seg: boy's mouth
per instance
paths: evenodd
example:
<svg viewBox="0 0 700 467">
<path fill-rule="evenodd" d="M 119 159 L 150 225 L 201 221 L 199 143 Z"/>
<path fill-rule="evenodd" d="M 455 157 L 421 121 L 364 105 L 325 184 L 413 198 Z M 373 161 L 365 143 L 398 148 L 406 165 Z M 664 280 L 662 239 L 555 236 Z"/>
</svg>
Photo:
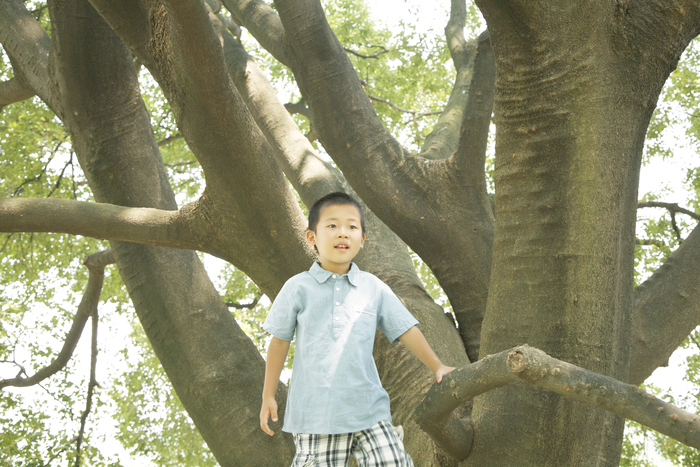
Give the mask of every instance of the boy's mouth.
<svg viewBox="0 0 700 467">
<path fill-rule="evenodd" d="M 334 247 L 337 249 L 341 249 L 345 250 L 349 249 L 349 246 L 345 244 L 339 244 Z"/>
</svg>

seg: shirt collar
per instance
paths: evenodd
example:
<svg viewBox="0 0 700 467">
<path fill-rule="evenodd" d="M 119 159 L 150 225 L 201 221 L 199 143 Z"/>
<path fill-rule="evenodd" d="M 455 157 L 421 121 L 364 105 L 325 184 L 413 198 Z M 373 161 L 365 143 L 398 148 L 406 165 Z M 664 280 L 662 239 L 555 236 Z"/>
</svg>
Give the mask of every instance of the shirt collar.
<svg viewBox="0 0 700 467">
<path fill-rule="evenodd" d="M 319 262 L 314 262 L 309 271 L 309 272 L 319 283 L 323 283 L 335 273 L 333 273 L 322 268 Z M 357 282 L 358 276 L 360 271 L 357 265 L 353 261 L 347 274 L 347 276 L 349 281 L 353 286 L 357 286 Z"/>
</svg>

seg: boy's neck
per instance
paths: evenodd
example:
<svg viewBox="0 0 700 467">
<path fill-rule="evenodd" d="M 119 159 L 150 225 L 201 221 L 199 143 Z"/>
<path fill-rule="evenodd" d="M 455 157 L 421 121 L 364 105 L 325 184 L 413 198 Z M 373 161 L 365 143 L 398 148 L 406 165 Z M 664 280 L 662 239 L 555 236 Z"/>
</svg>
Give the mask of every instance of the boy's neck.
<svg viewBox="0 0 700 467">
<path fill-rule="evenodd" d="M 351 267 L 352 262 L 351 264 L 350 262 L 347 266 L 333 265 L 329 266 L 319 262 L 320 266 L 325 270 L 332 273 L 340 275 L 344 275 L 348 273 Z"/>
</svg>

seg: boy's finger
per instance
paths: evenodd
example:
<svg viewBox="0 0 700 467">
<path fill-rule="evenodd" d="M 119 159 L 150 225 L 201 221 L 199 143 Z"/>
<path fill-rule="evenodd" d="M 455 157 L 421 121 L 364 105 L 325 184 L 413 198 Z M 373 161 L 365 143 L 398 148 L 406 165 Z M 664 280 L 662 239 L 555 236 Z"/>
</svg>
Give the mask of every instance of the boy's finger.
<svg viewBox="0 0 700 467">
<path fill-rule="evenodd" d="M 274 433 L 269 427 L 268 424 L 269 417 L 269 413 L 261 413 L 260 419 L 261 423 L 260 425 L 262 430 L 269 435 L 273 437 Z M 277 421 L 274 419 L 273 417 L 273 421 Z"/>
</svg>

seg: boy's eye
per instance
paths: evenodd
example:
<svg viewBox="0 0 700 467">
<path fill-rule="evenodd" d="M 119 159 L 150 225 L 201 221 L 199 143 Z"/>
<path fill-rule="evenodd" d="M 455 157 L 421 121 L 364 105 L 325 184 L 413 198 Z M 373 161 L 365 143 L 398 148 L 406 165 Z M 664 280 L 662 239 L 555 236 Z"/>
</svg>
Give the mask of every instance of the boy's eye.
<svg viewBox="0 0 700 467">
<path fill-rule="evenodd" d="M 329 224 L 328 227 L 330 228 L 334 228 L 337 226 L 334 224 Z"/>
<path fill-rule="evenodd" d="M 353 225 L 352 226 L 351 224 L 350 229 L 357 229 L 357 226 Z"/>
</svg>

